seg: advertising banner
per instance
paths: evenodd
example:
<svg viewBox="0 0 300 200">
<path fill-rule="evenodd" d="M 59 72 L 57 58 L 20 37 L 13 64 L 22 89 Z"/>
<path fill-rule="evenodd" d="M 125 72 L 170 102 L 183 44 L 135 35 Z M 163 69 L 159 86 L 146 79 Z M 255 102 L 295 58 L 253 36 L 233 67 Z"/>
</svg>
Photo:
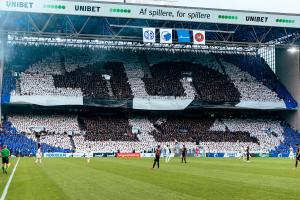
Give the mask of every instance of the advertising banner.
<svg viewBox="0 0 300 200">
<path fill-rule="evenodd" d="M 43 157 L 50 157 L 48 158 L 53 157 L 62 157 L 60 158 L 67 157 L 71 157 L 66 153 L 45 153 L 44 152 Z"/>
<path fill-rule="evenodd" d="M 152 5 L 170 6 L 183 7 L 189 7 L 204 8 L 217 9 L 236 10 L 264 12 L 283 13 L 300 14 L 299 6 L 299 0 L 291 0 L 284 2 L 281 0 L 269 0 L 265 1 L 259 0 L 253 0 L 249 1 L 241 0 L 240 1 L 234 0 L 126 0 L 126 3 L 132 3 Z"/>
<path fill-rule="evenodd" d="M 155 153 L 141 153 L 141 157 L 144 158 L 154 158 L 155 157 Z"/>
<path fill-rule="evenodd" d="M 95 153 L 94 152 L 93 157 L 115 157 L 115 153 Z"/>
<path fill-rule="evenodd" d="M 85 153 L 44 153 L 43 156 L 46 157 L 85 157 Z"/>
<path fill-rule="evenodd" d="M 173 43 L 172 42 L 172 29 L 160 29 L 160 43 L 169 44 Z"/>
<path fill-rule="evenodd" d="M 143 42 L 146 43 L 155 43 L 156 39 L 155 28 L 143 28 Z"/>
<path fill-rule="evenodd" d="M 141 156 L 141 154 L 139 153 L 117 153 L 117 157 L 120 158 L 140 158 Z"/>
<path fill-rule="evenodd" d="M 200 45 L 198 44 L 205 45 L 205 39 L 206 41 L 205 35 L 205 31 L 194 30 L 193 33 L 193 40 L 194 44 Z"/>
<path fill-rule="evenodd" d="M 24 12 L 29 13 L 39 13 L 54 14 L 69 15 L 88 16 L 120 18 L 137 19 L 164 20 L 169 21 L 197 22 L 206 23 L 237 24 L 247 25 L 268 26 L 283 27 L 300 28 L 300 12 L 296 4 L 291 4 L 291 12 L 284 12 L 284 14 L 272 13 L 264 13 L 252 11 L 236 10 L 228 10 L 212 9 L 203 7 L 197 8 L 172 6 L 142 5 L 118 3 L 98 2 L 67 1 L 59 0 L 55 1 L 47 0 L 24 0 L 20 1 L 12 0 L 2 0 L 0 3 L 0 11 Z M 163 41 L 170 43 L 170 33 L 164 33 Z M 271 4 L 267 1 L 260 1 L 260 8 L 269 9 L 269 6 L 262 6 L 262 4 Z M 233 4 L 228 4 L 230 7 L 239 3 L 235 0 Z M 286 3 L 285 6 L 280 6 L 280 9 L 286 8 Z M 189 4 L 185 3 L 185 5 L 193 6 L 193 3 Z M 239 2 L 244 4 L 244 0 Z M 247 2 L 253 4 L 251 0 Z"/>
<path fill-rule="evenodd" d="M 177 30 L 178 42 L 181 43 L 190 43 L 191 41 L 190 37 L 190 33 L 189 30 Z"/>
</svg>

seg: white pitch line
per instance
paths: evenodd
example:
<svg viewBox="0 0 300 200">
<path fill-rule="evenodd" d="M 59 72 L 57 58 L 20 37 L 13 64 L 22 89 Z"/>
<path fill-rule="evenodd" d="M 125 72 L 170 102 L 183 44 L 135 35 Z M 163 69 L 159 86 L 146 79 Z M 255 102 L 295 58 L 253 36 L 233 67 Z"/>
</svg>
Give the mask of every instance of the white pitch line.
<svg viewBox="0 0 300 200">
<path fill-rule="evenodd" d="M 8 181 L 4 189 L 1 197 L 0 200 L 5 200 L 5 198 L 6 196 L 11 182 L 17 167 L 20 160 L 20 157 L 19 157 L 17 162 L 16 165 L 15 165 L 11 175 L 10 176 Z"/>
</svg>

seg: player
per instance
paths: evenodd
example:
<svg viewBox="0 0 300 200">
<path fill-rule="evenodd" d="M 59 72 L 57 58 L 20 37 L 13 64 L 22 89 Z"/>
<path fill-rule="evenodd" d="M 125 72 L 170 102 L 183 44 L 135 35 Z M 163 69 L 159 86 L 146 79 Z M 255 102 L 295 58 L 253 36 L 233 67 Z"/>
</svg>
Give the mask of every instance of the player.
<svg viewBox="0 0 300 200">
<path fill-rule="evenodd" d="M 90 162 L 91 156 L 92 158 L 92 154 L 90 150 L 91 149 L 89 149 L 86 154 L 87 162 L 88 165 Z"/>
<path fill-rule="evenodd" d="M 245 158 L 245 151 L 244 147 L 241 147 L 240 152 L 239 160 L 240 159 L 242 158 L 244 162 Z"/>
<path fill-rule="evenodd" d="M 159 168 L 159 164 L 161 153 L 160 145 L 159 144 L 155 152 L 155 157 L 153 165 L 153 169 L 155 168 L 156 162 L 157 164 L 157 168 Z"/>
<path fill-rule="evenodd" d="M 249 161 L 250 157 L 250 147 L 248 145 L 246 149 L 247 162 L 250 162 L 250 159 Z"/>
<path fill-rule="evenodd" d="M 3 173 L 7 174 L 7 171 L 9 167 L 9 162 L 10 150 L 6 147 L 8 146 L 4 145 L 2 151 L 1 149 L 2 164 L 2 173 L 5 174 Z"/>
<path fill-rule="evenodd" d="M 36 159 L 35 163 L 38 164 L 38 163 L 41 164 L 42 162 L 42 152 L 41 147 L 38 147 L 38 149 L 36 155 Z"/>
<path fill-rule="evenodd" d="M 165 150 L 166 151 L 165 154 L 165 162 L 168 163 L 169 162 L 171 158 L 171 152 L 172 154 L 171 149 L 168 144 Z"/>
<path fill-rule="evenodd" d="M 294 159 L 295 157 L 293 150 L 293 148 L 294 147 L 290 146 L 289 151 L 290 151 L 289 156 L 290 159 Z"/>
<path fill-rule="evenodd" d="M 296 144 L 296 153 L 295 162 L 296 160 L 295 164 L 295 168 L 297 168 L 299 160 L 300 160 L 300 153 L 299 144 Z"/>
<path fill-rule="evenodd" d="M 195 157 L 199 157 L 199 148 L 200 147 L 196 146 L 195 151 Z"/>
<path fill-rule="evenodd" d="M 182 158 L 182 164 L 183 162 L 184 160 L 185 164 L 187 163 L 186 160 L 187 150 L 184 144 L 182 150 L 182 156 L 181 154 Z"/>
</svg>

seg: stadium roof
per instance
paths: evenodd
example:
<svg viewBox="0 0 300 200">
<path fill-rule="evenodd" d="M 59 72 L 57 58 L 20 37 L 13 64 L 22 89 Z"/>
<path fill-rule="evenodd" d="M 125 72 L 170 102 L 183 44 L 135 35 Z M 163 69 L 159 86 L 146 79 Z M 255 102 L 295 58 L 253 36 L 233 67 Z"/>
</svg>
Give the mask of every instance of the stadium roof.
<svg viewBox="0 0 300 200">
<path fill-rule="evenodd" d="M 26 37 L 64 38 L 71 39 L 99 40 L 112 41 L 119 41 L 142 42 L 142 28 L 147 27 L 180 29 L 199 30 L 206 30 L 206 41 L 207 45 L 223 46 L 252 47 L 258 47 L 272 45 L 276 44 L 286 46 L 297 45 L 300 39 L 300 28 L 289 28 L 279 25 L 282 27 L 269 26 L 247 25 L 243 25 L 231 23 L 214 23 L 170 20 L 146 19 L 116 17 L 92 16 L 36 13 L 28 12 L 20 12 L 0 11 L 0 32 L 10 34 L 9 40 L 14 40 L 15 38 Z M 119 4 L 110 4 L 114 6 Z"/>
</svg>

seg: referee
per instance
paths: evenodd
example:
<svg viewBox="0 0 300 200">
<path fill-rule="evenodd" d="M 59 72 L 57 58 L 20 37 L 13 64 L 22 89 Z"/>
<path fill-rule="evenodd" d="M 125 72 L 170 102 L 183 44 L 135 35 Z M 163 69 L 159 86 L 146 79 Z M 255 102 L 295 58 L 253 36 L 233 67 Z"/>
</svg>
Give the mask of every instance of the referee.
<svg viewBox="0 0 300 200">
<path fill-rule="evenodd" d="M 2 173 L 5 174 L 3 173 L 7 174 L 7 172 L 9 165 L 9 160 L 10 152 L 6 145 L 4 145 L 2 151 L 1 149 L 2 164 Z"/>
<path fill-rule="evenodd" d="M 160 146 L 159 144 L 155 152 L 155 157 L 153 165 L 153 169 L 154 169 L 156 164 L 157 162 L 157 166 L 159 169 L 159 164 L 161 152 Z"/>
</svg>

